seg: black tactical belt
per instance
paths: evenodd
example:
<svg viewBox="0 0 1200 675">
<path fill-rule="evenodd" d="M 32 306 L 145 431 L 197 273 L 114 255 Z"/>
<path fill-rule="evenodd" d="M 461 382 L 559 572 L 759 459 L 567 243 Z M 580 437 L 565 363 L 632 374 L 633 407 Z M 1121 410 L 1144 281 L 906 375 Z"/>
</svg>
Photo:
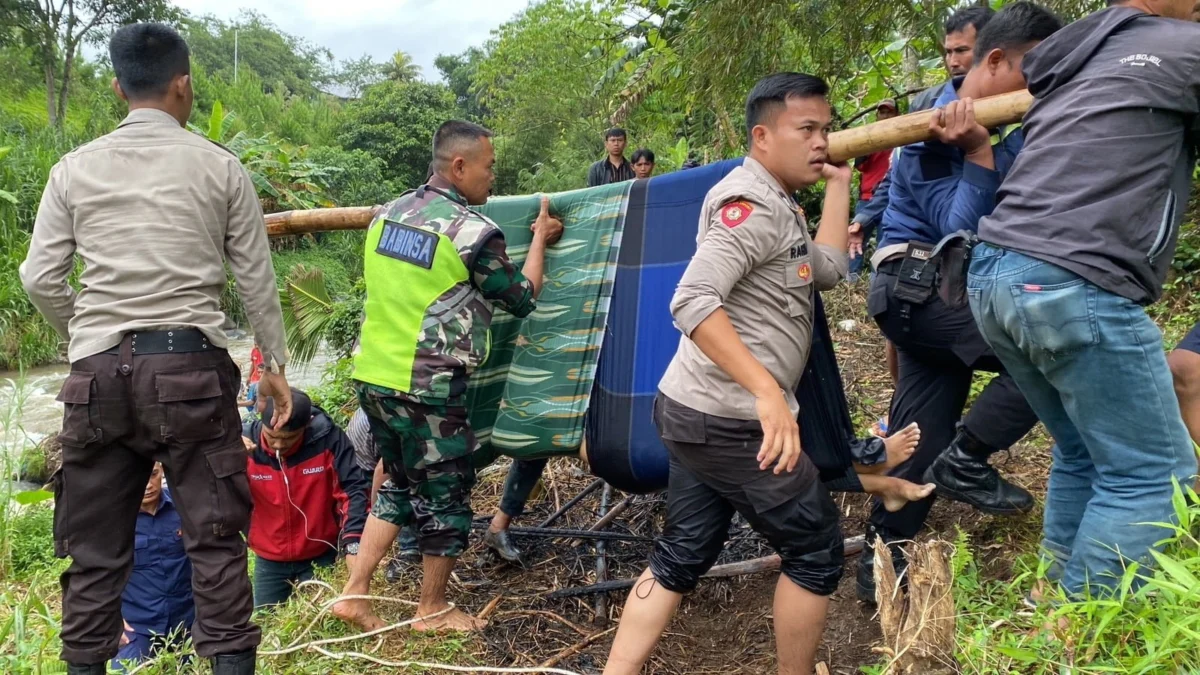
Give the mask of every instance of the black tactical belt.
<svg viewBox="0 0 1200 675">
<path fill-rule="evenodd" d="M 164 331 L 149 331 L 126 334 L 130 339 L 133 355 L 139 355 L 177 353 L 190 353 L 207 351 L 217 349 L 209 341 L 207 337 L 202 331 L 195 329 L 180 329 Z M 120 345 L 116 345 L 103 353 L 110 354 L 120 354 Z"/>
</svg>

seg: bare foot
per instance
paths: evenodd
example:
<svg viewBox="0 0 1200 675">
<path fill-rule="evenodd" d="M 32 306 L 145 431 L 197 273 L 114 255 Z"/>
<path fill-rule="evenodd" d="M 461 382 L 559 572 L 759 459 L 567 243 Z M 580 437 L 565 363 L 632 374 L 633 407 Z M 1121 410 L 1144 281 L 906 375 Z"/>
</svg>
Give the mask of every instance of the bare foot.
<svg viewBox="0 0 1200 675">
<path fill-rule="evenodd" d="M 898 511 L 910 502 L 924 499 L 931 495 L 935 486 L 931 484 L 920 485 L 895 477 L 871 475 L 859 475 L 860 481 L 867 492 L 875 495 L 881 499 L 886 510 L 890 512 Z"/>
<path fill-rule="evenodd" d="M 887 461 L 883 464 L 885 473 L 906 461 L 912 456 L 920 440 L 920 430 L 918 424 L 914 422 L 893 434 L 884 440 L 887 454 Z"/>
<path fill-rule="evenodd" d="M 429 632 L 444 630 L 457 631 L 478 631 L 484 629 L 488 624 L 487 620 L 479 619 L 455 608 L 443 614 L 420 620 L 412 625 L 414 631 Z M 418 607 L 418 616 L 436 614 L 441 610 L 425 611 Z"/>
<path fill-rule="evenodd" d="M 361 599 L 353 600 L 344 600 L 337 603 L 331 608 L 331 613 L 338 618 L 348 623 L 355 625 L 365 632 L 373 631 L 388 625 L 374 614 L 369 600 Z"/>
</svg>

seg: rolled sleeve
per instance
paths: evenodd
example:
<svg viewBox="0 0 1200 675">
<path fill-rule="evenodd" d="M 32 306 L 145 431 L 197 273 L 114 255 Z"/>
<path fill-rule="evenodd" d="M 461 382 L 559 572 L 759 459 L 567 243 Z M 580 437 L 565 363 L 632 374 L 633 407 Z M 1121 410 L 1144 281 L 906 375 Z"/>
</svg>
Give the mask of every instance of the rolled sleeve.
<svg viewBox="0 0 1200 675">
<path fill-rule="evenodd" d="M 73 220 L 67 201 L 67 167 L 61 162 L 52 169 L 39 206 L 26 259 L 18 269 L 21 281 L 32 302 L 61 337 L 69 340 L 69 324 L 75 313 L 76 293 L 68 281 L 73 265 L 76 248 Z"/>
<path fill-rule="evenodd" d="M 284 366 L 288 360 L 279 293 L 261 208 L 252 180 L 247 171 L 231 159 L 229 183 L 228 219 L 225 243 L 226 259 L 233 274 L 250 323 L 266 365 Z"/>
<path fill-rule="evenodd" d="M 745 221 L 733 227 L 726 226 L 720 219 L 720 209 L 714 209 L 704 237 L 697 247 L 697 251 L 687 267 L 671 301 L 670 310 L 677 326 L 688 337 L 710 315 L 724 304 L 726 298 L 736 283 L 757 265 L 779 248 L 779 234 L 773 222 L 771 210 L 759 202 L 749 201 L 752 211 Z"/>
<path fill-rule="evenodd" d="M 817 289 L 821 291 L 830 290 L 847 277 L 849 264 L 848 252 L 823 244 L 815 244 L 814 249 L 815 253 L 813 257 L 814 265 L 814 283 Z"/>
</svg>

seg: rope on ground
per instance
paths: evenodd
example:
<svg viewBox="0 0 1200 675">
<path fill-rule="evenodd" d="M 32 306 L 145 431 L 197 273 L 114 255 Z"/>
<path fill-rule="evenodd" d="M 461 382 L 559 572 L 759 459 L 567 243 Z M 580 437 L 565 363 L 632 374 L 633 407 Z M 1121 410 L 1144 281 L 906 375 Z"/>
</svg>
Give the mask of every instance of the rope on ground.
<svg viewBox="0 0 1200 675">
<path fill-rule="evenodd" d="M 374 600 L 416 606 L 416 602 L 404 599 L 365 595 L 336 596 L 322 606 L 317 615 L 310 621 L 289 646 L 278 650 L 260 651 L 259 656 L 281 656 L 301 651 L 310 650 L 338 661 L 349 658 L 365 660 L 385 667 L 402 668 L 419 668 L 469 673 L 545 673 L 555 675 L 580 675 L 574 672 L 550 667 L 514 668 L 479 666 L 466 666 L 414 661 L 389 661 L 359 652 L 337 652 L 326 649 L 324 645 L 353 641 L 374 636 L 445 614 L 456 608 L 453 604 L 436 613 L 407 620 L 370 631 L 348 636 L 301 642 L 311 631 L 318 621 L 338 602 L 355 599 Z M 313 580 L 298 584 L 297 590 L 304 587 L 316 587 L 321 590 L 336 593 L 336 589 L 324 582 Z M 129 675 L 137 672 L 135 668 Z"/>
</svg>

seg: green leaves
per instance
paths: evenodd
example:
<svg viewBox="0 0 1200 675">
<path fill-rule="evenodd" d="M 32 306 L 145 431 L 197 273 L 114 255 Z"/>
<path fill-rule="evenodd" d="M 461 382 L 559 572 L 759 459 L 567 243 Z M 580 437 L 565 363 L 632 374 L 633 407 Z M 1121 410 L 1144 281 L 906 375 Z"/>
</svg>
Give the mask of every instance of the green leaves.
<svg viewBox="0 0 1200 675">
<path fill-rule="evenodd" d="M 318 268 L 309 268 L 303 265 L 296 265 L 290 272 L 280 293 L 288 349 L 294 362 L 300 364 L 306 363 L 312 360 L 320 346 L 328 329 L 335 317 L 334 312 L 335 306 L 326 288 L 323 271 Z"/>
</svg>

